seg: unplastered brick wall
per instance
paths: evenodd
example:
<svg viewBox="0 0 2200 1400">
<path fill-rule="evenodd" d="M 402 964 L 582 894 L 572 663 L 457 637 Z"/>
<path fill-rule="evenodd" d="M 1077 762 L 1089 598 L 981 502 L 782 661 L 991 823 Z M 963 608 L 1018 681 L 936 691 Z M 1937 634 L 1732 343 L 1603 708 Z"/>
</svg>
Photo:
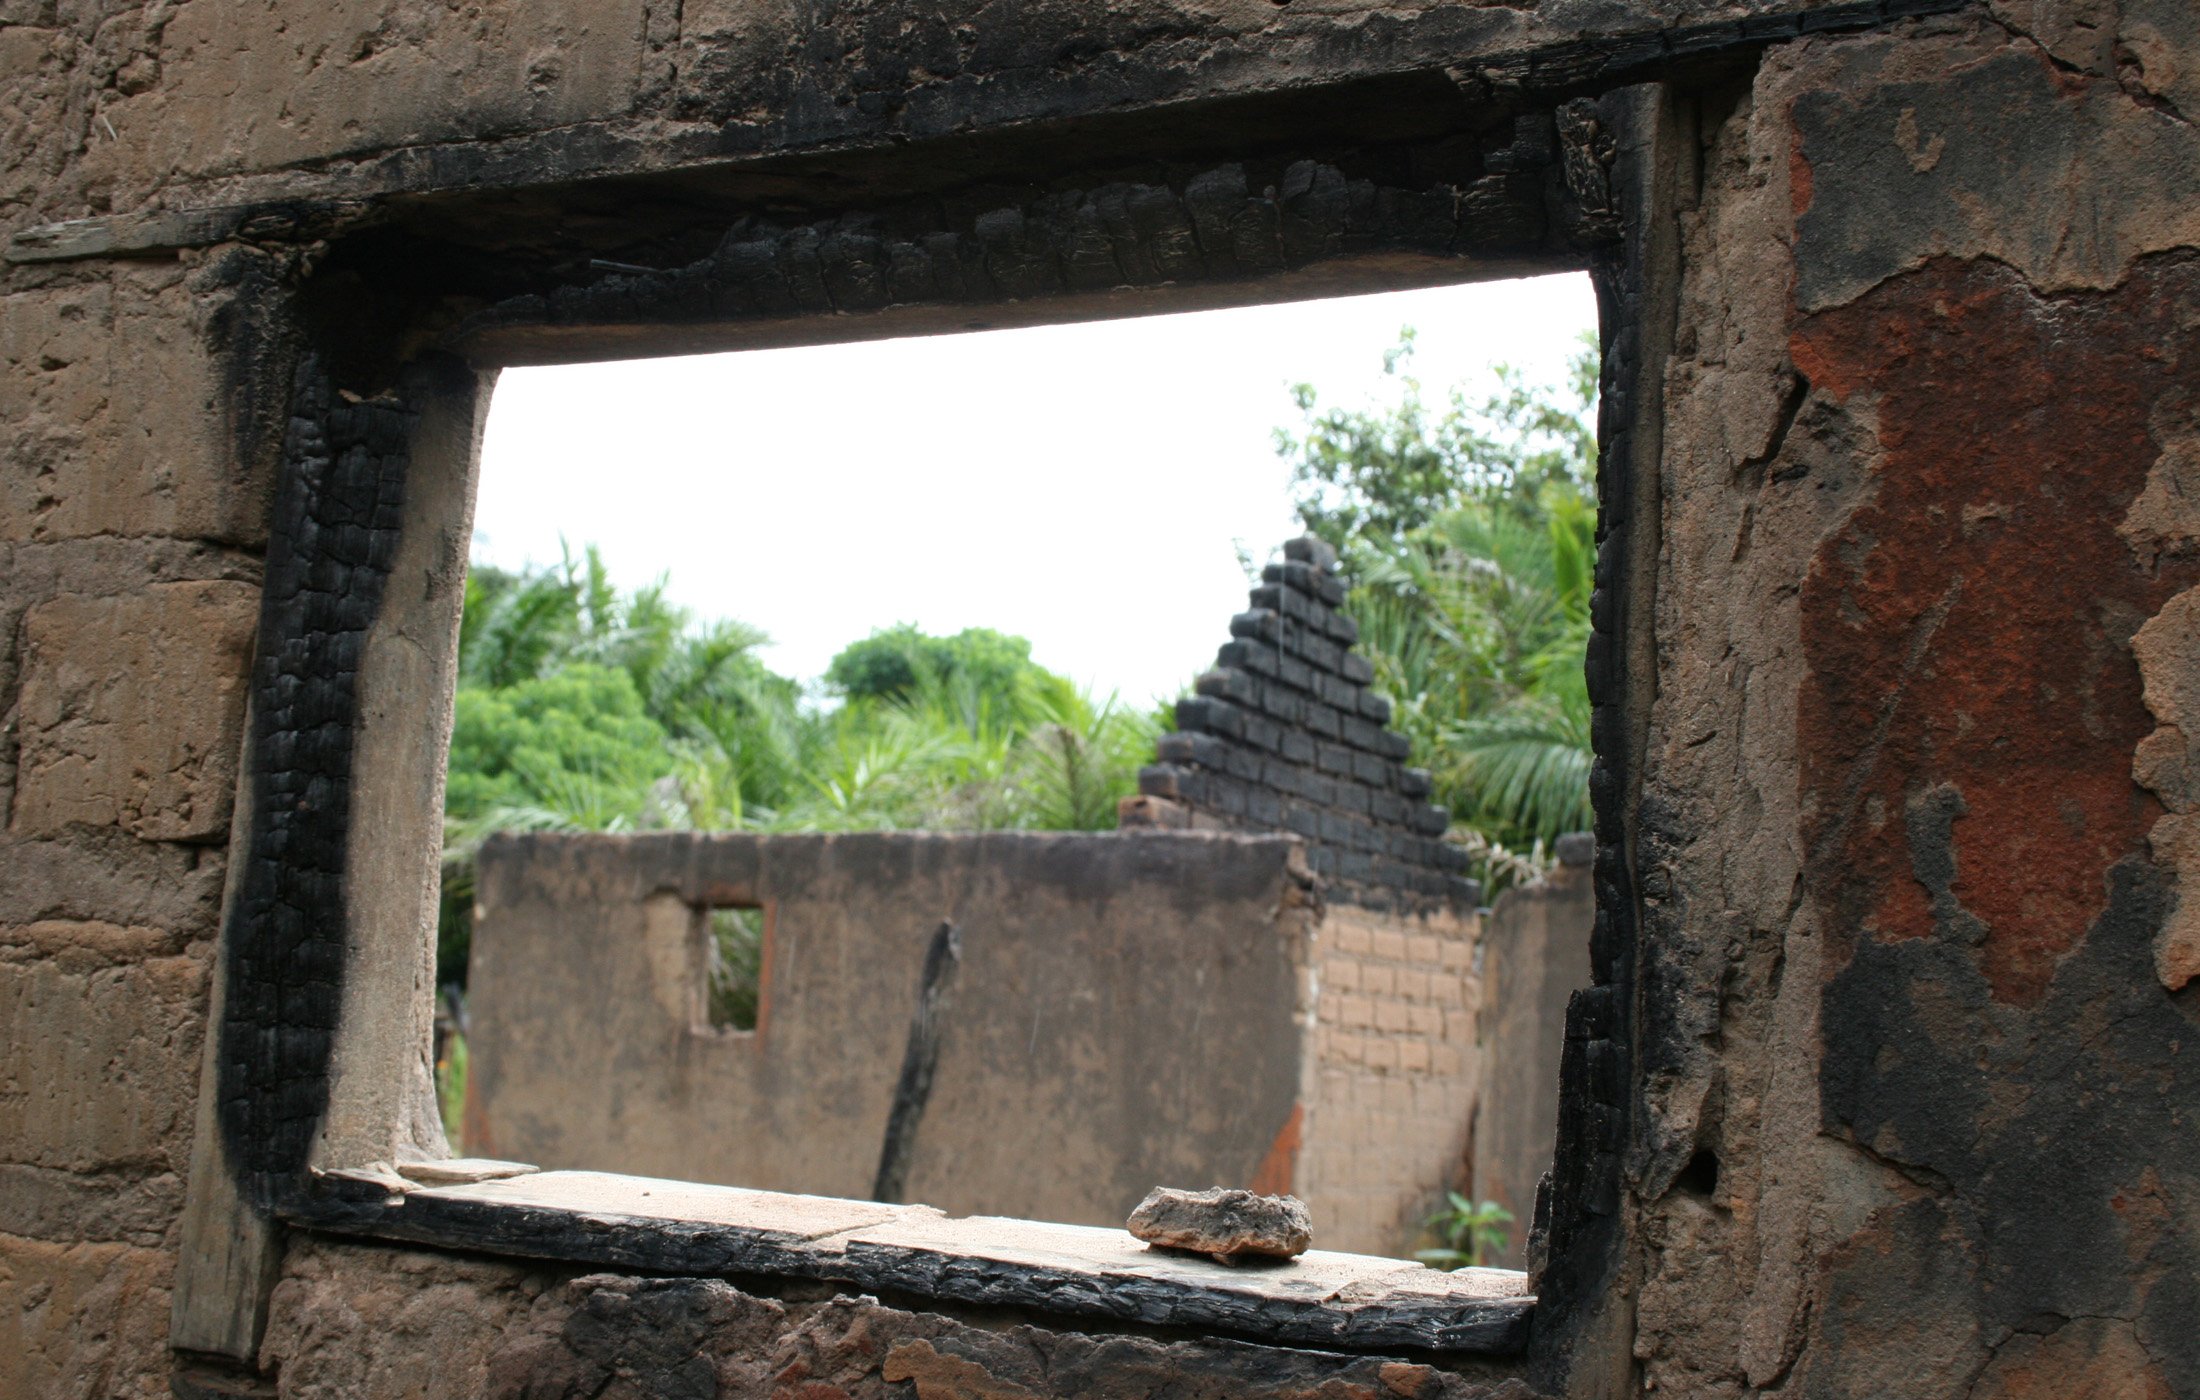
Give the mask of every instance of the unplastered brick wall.
<svg viewBox="0 0 2200 1400">
<path fill-rule="evenodd" d="M 1449 814 L 1427 801 L 1431 785 L 1426 771 L 1404 765 L 1410 748 L 1405 737 L 1387 728 L 1392 705 L 1368 687 L 1375 674 L 1367 659 L 1352 650 L 1358 625 L 1340 610 L 1346 591 L 1334 576 L 1335 551 L 1317 538 L 1301 537 L 1285 544 L 1283 561 L 1265 568 L 1248 610 L 1231 619 L 1232 639 L 1176 710 L 1178 730 L 1159 741 L 1156 763 L 1140 773 L 1141 797 L 1125 803 L 1124 824 L 1211 826 L 1291 832 L 1307 840 L 1309 865 L 1329 885 L 1330 897 L 1378 907 L 1474 909 L 1479 887 L 1464 876 L 1466 853 L 1442 840 Z"/>
<path fill-rule="evenodd" d="M 1462 875 L 1466 853 L 1442 839 L 1449 814 L 1429 802 L 1429 774 L 1406 765 L 1408 741 L 1390 728 L 1391 702 L 1369 688 L 1374 668 L 1352 648 L 1358 637 L 1328 543 L 1304 536 L 1285 543 L 1283 561 L 1268 566 L 1216 661 L 1177 708 L 1178 731 L 1159 740 L 1156 763 L 1141 772 L 1141 795 L 1123 804 L 1122 824 L 1287 832 L 1302 839 L 1326 906 L 1308 968 L 1309 1052 L 1304 1064 L 1302 1141 L 1292 1186 L 1308 1201 L 1324 1242 L 1370 1252 L 1407 1253 L 1446 1185 L 1462 1182 L 1479 1077 L 1474 1021 L 1479 885 Z"/>
<path fill-rule="evenodd" d="M 1444 1187 L 1457 1182 L 1467 1150 L 1481 1065 L 1475 1030 L 1476 985 L 1472 963 L 1479 922 L 1473 911 L 1404 913 L 1331 904 L 1319 930 L 1313 971 L 1315 1019 L 1305 1093 L 1306 1125 L 1297 1183 L 1324 1237 L 1403 1254 L 1415 1244 Z"/>
</svg>

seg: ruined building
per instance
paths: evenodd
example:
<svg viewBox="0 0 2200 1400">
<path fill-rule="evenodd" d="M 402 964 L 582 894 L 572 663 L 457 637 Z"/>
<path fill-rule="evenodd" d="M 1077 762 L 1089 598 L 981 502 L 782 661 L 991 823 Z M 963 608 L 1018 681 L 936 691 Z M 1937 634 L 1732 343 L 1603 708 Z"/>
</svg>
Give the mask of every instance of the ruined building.
<svg viewBox="0 0 2200 1400">
<path fill-rule="evenodd" d="M 474 5 L 0 3 L 0 1092 L 0 1394 L 15 1396 L 1149 1395 L 2171 1397 L 2200 1394 L 2198 919 L 2181 898 L 2195 843 L 2200 417 L 2200 20 L 2182 0 L 1549 0 L 1520 4 L 1129 0 L 1117 5 L 487 0 Z M 1551 1171 L 1523 1275 L 1424 1275 L 1344 1264 L 1241 1271 L 891 1207 L 794 1197 L 749 1204 L 605 1175 L 549 1192 L 446 1164 L 426 1071 L 440 778 L 478 429 L 498 366 L 1064 320 L 1569 269 L 1594 275 L 1603 312 L 1591 980 L 1568 1011 Z"/>
<path fill-rule="evenodd" d="M 1233 624 L 1236 629 L 1144 777 L 1153 794 L 1125 802 L 1130 833 L 853 833 L 515 837 L 482 851 L 473 956 L 467 1155 L 832 1196 L 922 1202 L 945 1211 L 1117 1227 L 1155 1184 L 1245 1185 L 1307 1200 L 1324 1250 L 1410 1257 L 1449 1188 L 1470 1187 L 1511 1207 L 1523 1232 L 1551 1152 L 1564 1006 L 1586 978 L 1591 909 L 1548 884 L 1511 895 L 1500 920 L 1504 978 L 1484 980 L 1478 886 L 1458 873 L 1466 862 L 1388 720 L 1319 542 L 1296 540 Z M 716 1024 L 708 1008 L 709 910 L 755 909 L 764 950 L 754 1025 Z"/>
</svg>

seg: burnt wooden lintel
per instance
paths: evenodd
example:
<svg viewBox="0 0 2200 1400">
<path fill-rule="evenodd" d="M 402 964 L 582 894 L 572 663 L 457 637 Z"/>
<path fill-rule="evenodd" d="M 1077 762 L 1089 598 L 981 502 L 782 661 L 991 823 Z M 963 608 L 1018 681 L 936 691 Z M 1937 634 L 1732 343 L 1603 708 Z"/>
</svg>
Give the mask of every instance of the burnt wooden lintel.
<svg viewBox="0 0 2200 1400">
<path fill-rule="evenodd" d="M 732 133 L 709 122 L 668 126 L 654 117 L 588 123 L 505 140 L 458 141 L 385 150 L 354 164 L 342 197 L 323 196 L 325 171 L 279 171 L 269 178 L 285 193 L 262 199 L 218 199 L 203 205 L 73 220 L 19 229 L 0 252 L 0 261 L 18 264 L 161 254 L 228 241 L 311 242 L 371 219 L 389 201 L 547 187 L 613 178 L 658 178 L 803 154 L 797 142 L 774 147 L 767 138 L 729 149 Z M 1435 62 L 1470 96 L 1520 110 L 1634 83 L 1673 78 L 1707 63 L 1731 62 L 1765 46 L 1821 33 L 1872 29 L 1905 19 L 1965 10 L 1974 0 L 1854 0 L 1850 3 L 1806 4 L 1714 22 L 1643 29 L 1455 56 L 1401 54 L 1390 61 L 1405 72 Z M 923 138 L 921 133 L 869 134 L 896 142 Z M 835 140 L 861 143 L 866 134 L 850 131 Z M 1156 109 L 1177 104 L 1157 95 Z"/>
</svg>

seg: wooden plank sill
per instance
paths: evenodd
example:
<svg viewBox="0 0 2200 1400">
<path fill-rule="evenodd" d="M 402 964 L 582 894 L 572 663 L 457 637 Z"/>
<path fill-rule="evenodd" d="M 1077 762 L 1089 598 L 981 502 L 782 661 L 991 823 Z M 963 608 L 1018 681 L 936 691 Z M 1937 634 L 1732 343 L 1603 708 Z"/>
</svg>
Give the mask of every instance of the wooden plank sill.
<svg viewBox="0 0 2200 1400">
<path fill-rule="evenodd" d="M 449 1162 L 430 1185 L 387 1170 L 316 1173 L 310 1189 L 282 1212 L 289 1222 L 309 1229 L 524 1257 L 675 1274 L 793 1277 L 977 1305 L 1017 1307 L 1111 1321 L 1229 1333 L 1260 1341 L 1338 1348 L 1511 1355 L 1524 1348 L 1534 1307 L 1524 1273 L 1490 1268 L 1439 1272 L 1412 1262 L 1315 1250 L 1290 1263 L 1230 1267 L 1195 1256 L 1150 1249 L 1121 1230 L 989 1217 L 949 1218 L 939 1210 L 580 1171 L 527 1173 L 511 1164 L 484 1164 L 479 1173 Z"/>
</svg>

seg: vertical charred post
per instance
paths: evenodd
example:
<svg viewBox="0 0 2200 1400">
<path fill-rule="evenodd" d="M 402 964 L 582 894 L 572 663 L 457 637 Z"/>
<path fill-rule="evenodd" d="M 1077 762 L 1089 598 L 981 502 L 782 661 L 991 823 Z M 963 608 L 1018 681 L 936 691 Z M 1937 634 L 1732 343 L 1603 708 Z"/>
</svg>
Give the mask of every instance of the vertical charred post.
<svg viewBox="0 0 2200 1400">
<path fill-rule="evenodd" d="M 953 922 L 942 921 L 929 943 L 922 970 L 917 1004 L 883 1141 L 873 1200 L 898 1204 L 905 1192 L 918 1129 L 928 1103 L 939 1057 L 942 1019 L 960 963 L 961 941 Z"/>
<path fill-rule="evenodd" d="M 296 369 L 265 577 L 259 644 L 251 681 L 251 821 L 240 881 L 224 933 L 228 959 L 219 1055 L 220 1121 L 226 1153 L 246 1198 L 265 1208 L 282 1199 L 303 1168 L 328 1104 L 330 1068 L 341 1008 L 347 917 L 345 875 L 361 655 L 384 593 L 399 539 L 413 415 L 397 397 L 359 400 L 336 390 L 318 356 L 307 355 Z"/>
<path fill-rule="evenodd" d="M 1592 709 L 1595 920 L 1591 944 L 1592 984 L 1574 995 L 1566 1017 L 1557 1144 L 1552 1171 L 1539 1191 L 1529 1250 L 1540 1305 L 1534 1346 L 1546 1387 L 1561 1387 L 1578 1359 L 1625 1355 L 1600 1346 L 1590 1335 L 1617 1302 L 1613 1285 L 1623 1264 L 1625 1157 L 1637 1113 L 1638 951 L 1641 911 L 1638 871 L 1640 760 L 1656 681 L 1650 635 L 1654 573 L 1659 546 L 1658 481 L 1660 385 L 1673 330 L 1677 265 L 1670 192 L 1678 181 L 1678 123 L 1663 85 L 1649 85 L 1570 107 L 1562 126 L 1581 149 L 1610 151 L 1609 202 L 1599 213 L 1617 219 L 1622 238 L 1591 261 L 1604 331 L 1599 417 L 1598 552 L 1586 668 Z M 1568 183 L 1594 186 L 1594 172 L 1581 168 Z"/>
</svg>

